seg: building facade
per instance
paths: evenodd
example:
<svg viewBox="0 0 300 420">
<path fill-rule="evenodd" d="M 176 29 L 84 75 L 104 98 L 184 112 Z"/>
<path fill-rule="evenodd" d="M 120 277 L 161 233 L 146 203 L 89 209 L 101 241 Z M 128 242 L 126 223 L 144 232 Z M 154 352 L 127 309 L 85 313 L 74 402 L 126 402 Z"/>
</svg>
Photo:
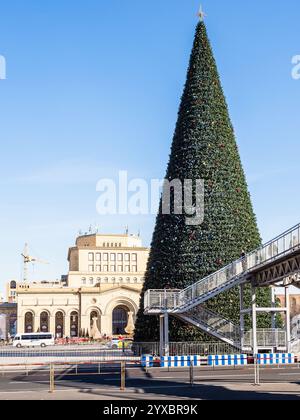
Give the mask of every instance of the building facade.
<svg viewBox="0 0 300 420">
<path fill-rule="evenodd" d="M 68 276 L 63 277 L 61 281 L 24 284 L 17 284 L 18 322 L 18 333 L 31 332 L 53 332 L 57 338 L 68 337 L 91 336 L 96 324 L 100 334 L 110 336 L 124 334 L 129 321 L 135 320 L 139 308 L 140 296 L 144 281 L 144 276 L 149 254 L 149 249 L 142 246 L 141 237 L 130 235 L 104 235 L 95 233 L 78 237 L 75 246 L 70 248 L 68 253 L 69 269 Z"/>
<path fill-rule="evenodd" d="M 0 306 L 0 340 L 4 340 L 5 341 L 9 339 L 10 337 L 15 335 L 17 330 L 17 304 L 15 303 L 1 303 Z"/>
<path fill-rule="evenodd" d="M 292 340 L 300 339 L 300 294 L 291 294 L 290 297 L 290 306 L 291 326 L 291 330 Z M 285 303 L 285 299 L 284 295 L 278 294 L 277 297 L 280 301 L 281 306 L 284 307 Z"/>
<path fill-rule="evenodd" d="M 6 302 L 9 303 L 16 303 L 17 301 L 17 281 L 13 280 L 6 284 Z"/>
</svg>

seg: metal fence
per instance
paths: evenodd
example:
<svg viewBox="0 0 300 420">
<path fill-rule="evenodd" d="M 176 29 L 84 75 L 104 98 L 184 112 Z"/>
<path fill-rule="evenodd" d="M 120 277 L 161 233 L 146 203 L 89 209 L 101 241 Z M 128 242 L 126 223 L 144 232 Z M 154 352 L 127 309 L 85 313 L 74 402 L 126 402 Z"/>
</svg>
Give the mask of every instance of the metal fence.
<svg viewBox="0 0 300 420">
<path fill-rule="evenodd" d="M 132 349 L 108 350 L 101 350 L 97 349 L 93 350 L 71 350 L 69 348 L 57 350 L 47 349 L 14 349 L 0 350 L 0 365 L 20 364 L 29 365 L 27 364 L 54 363 L 83 362 L 88 363 L 122 361 L 138 361 L 140 357 L 133 353 Z"/>
<path fill-rule="evenodd" d="M 97 349 L 79 350 L 72 350 L 67 348 L 58 350 L 52 349 L 0 349 L 0 365 L 18 363 L 30 364 L 31 363 L 54 363 L 81 362 L 95 362 L 104 361 L 104 362 L 124 360 L 129 361 L 135 361 L 139 360 L 141 356 L 147 354 L 156 356 L 160 356 L 160 344 L 157 342 L 150 342 L 146 343 L 134 343 L 129 347 L 125 349 L 115 350 L 103 350 Z M 170 355 L 202 355 L 204 356 L 212 354 L 235 354 L 240 352 L 226 343 L 211 343 L 185 342 L 179 343 L 170 343 Z"/>
<path fill-rule="evenodd" d="M 237 354 L 241 351 L 225 343 L 215 343 L 181 342 L 183 343 L 175 342 L 171 342 L 169 345 L 169 349 L 170 356 L 193 355 L 200 355 L 205 356 L 213 354 L 225 355 L 228 354 Z M 134 343 L 132 349 L 133 354 L 139 356 L 147 354 L 157 356 L 159 356 L 160 351 L 160 347 L 159 343 L 153 342 L 147 343 Z"/>
<path fill-rule="evenodd" d="M 277 329 L 258 329 L 257 332 L 257 339 L 258 347 L 265 348 L 271 348 L 271 347 L 279 349 L 281 348 L 284 349 L 286 348 L 286 335 L 287 335 L 285 330 Z M 251 330 L 246 332 L 244 336 L 244 347 L 252 347 L 253 341 L 253 331 Z"/>
</svg>

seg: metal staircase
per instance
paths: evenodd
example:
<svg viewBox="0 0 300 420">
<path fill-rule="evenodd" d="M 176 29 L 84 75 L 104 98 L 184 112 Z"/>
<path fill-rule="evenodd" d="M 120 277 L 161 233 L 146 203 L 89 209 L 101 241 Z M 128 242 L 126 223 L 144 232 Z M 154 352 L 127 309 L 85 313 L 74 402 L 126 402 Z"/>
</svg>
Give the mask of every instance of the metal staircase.
<svg viewBox="0 0 300 420">
<path fill-rule="evenodd" d="M 241 344 L 241 340 L 240 331 L 239 327 L 234 324 L 230 321 L 224 318 L 220 315 L 202 306 L 199 306 L 186 313 L 173 315 L 177 318 L 183 321 L 193 325 L 199 328 L 208 334 L 233 346 L 234 347 L 240 348 Z"/>
<path fill-rule="evenodd" d="M 268 272 L 262 279 L 267 279 L 254 287 L 266 287 L 271 284 L 275 284 L 282 280 L 286 280 L 290 274 L 294 274 L 293 284 L 300 288 L 300 224 L 299 224 L 261 247 L 218 271 L 200 280 L 183 290 L 147 290 L 144 297 L 144 306 L 145 314 L 166 316 L 171 315 L 200 328 L 209 334 L 236 347 L 241 347 L 241 334 L 238 327 L 218 314 L 208 310 L 201 305 L 205 302 L 234 287 L 252 282 L 256 275 L 262 271 Z M 251 310 L 256 311 L 255 306 Z"/>
</svg>

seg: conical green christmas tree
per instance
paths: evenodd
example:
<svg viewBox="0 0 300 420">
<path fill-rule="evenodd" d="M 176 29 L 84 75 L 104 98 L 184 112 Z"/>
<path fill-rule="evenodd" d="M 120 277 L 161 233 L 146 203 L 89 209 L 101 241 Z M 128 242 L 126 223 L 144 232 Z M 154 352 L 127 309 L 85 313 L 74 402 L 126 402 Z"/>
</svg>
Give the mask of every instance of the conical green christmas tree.
<svg viewBox="0 0 300 420">
<path fill-rule="evenodd" d="M 136 324 L 135 341 L 154 341 L 159 339 L 158 318 L 144 315 L 144 292 L 149 289 L 175 288 L 182 289 L 218 270 L 241 256 L 242 252 L 249 252 L 262 244 L 251 202 L 226 102 L 221 85 L 216 65 L 204 23 L 200 21 L 197 28 L 185 87 L 181 103 L 166 177 L 169 181 L 180 179 L 183 183 L 185 179 L 204 179 L 204 222 L 197 226 L 187 226 L 185 214 L 163 214 L 161 205 L 156 224 L 140 307 Z M 235 322 L 239 322 L 239 290 L 234 289 L 219 296 L 206 304 L 212 309 Z M 172 318 L 170 329 L 170 339 L 174 341 L 202 339 L 204 335 L 194 328 Z M 270 291 L 266 289 L 260 293 L 260 304 L 270 305 Z M 266 316 L 260 326 L 268 326 Z"/>
</svg>

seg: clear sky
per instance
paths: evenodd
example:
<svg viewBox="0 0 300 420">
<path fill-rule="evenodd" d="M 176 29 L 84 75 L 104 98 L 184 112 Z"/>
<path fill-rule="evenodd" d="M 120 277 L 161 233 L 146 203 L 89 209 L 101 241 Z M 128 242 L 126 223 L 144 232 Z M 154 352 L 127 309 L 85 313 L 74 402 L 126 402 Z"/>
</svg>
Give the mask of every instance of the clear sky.
<svg viewBox="0 0 300 420">
<path fill-rule="evenodd" d="M 32 279 L 51 279 L 67 272 L 67 250 L 74 242 L 79 229 L 86 231 L 90 224 L 98 224 L 103 232 L 123 232 L 127 223 L 133 234 L 140 229 L 146 245 L 150 244 L 155 216 L 128 216 L 100 217 L 96 211 L 96 181 L 102 177 L 115 177 L 119 170 L 128 170 L 130 177 L 152 178 L 164 176 L 197 20 L 198 0 L 75 0 L 55 0 L 42 2 L 38 0 L 2 1 L 0 15 L 0 52 L 7 60 L 7 80 L 0 80 L 0 134 L 1 142 L 0 189 L 1 193 L 0 212 L 0 287 L 11 278 L 19 279 L 21 274 L 21 254 L 25 241 L 29 242 L 33 255 L 50 261 L 50 266 L 38 265 L 31 274 Z M 237 0 L 203 0 L 208 31 L 213 46 L 248 180 L 262 236 L 267 240 L 300 221 L 299 167 L 300 99 L 300 82 L 291 77 L 292 57 L 300 53 L 299 30 L 300 0 L 255 0 L 244 2 Z"/>
</svg>

